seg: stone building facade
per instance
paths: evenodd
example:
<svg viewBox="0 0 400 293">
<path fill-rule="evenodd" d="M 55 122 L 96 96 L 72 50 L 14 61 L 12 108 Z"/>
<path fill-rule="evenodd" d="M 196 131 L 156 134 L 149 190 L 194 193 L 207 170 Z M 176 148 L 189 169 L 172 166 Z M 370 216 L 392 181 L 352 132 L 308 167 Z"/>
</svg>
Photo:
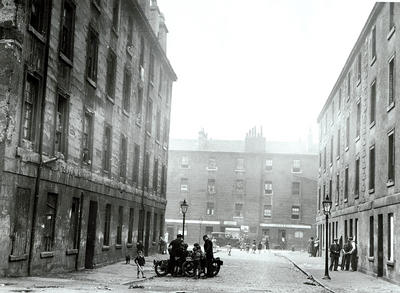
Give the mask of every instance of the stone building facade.
<svg viewBox="0 0 400 293">
<path fill-rule="evenodd" d="M 305 249 L 310 236 L 314 235 L 313 225 L 315 217 L 317 182 L 317 152 L 306 148 L 300 149 L 301 144 L 286 144 L 266 141 L 262 135 L 254 130 L 249 133 L 244 141 L 209 140 L 203 130 L 199 135 L 199 140 L 172 140 L 169 155 L 166 221 L 168 235 L 170 241 L 178 232 L 182 233 L 182 216 L 179 209 L 180 204 L 185 198 L 189 205 L 186 217 L 185 241 L 192 244 L 201 240 L 202 235 L 214 232 L 224 232 L 235 237 L 247 237 L 249 241 L 264 241 L 268 237 L 271 248 Z"/>
<path fill-rule="evenodd" d="M 155 1 L 135 0 L 93 0 L 73 1 L 30 0 L 26 1 L 1 1 L 0 12 L 0 276 L 36 275 L 44 273 L 69 271 L 114 262 L 135 253 L 136 241 L 143 240 L 145 254 L 156 252 L 158 240 L 164 229 L 167 160 L 172 82 L 176 81 L 176 76 L 166 56 L 166 43 L 167 27 Z"/>
<path fill-rule="evenodd" d="M 390 279 L 396 282 L 400 282 L 399 266 L 396 260 L 400 258 L 399 242 L 400 228 L 397 224 L 400 208 L 399 180 L 400 170 L 396 161 L 399 155 L 400 136 L 395 134 L 400 120 L 398 107 L 400 87 L 398 80 L 399 70 L 397 51 L 400 47 L 400 39 L 397 30 L 399 24 L 400 3 L 376 3 L 361 33 L 318 118 L 320 129 L 319 156 L 318 203 L 318 233 L 323 241 L 325 230 L 321 204 L 324 197 L 331 197 L 333 204 L 328 229 L 330 243 L 333 237 L 345 239 L 350 236 L 355 237 L 358 245 L 358 265 L 360 270 L 379 277 Z"/>
</svg>

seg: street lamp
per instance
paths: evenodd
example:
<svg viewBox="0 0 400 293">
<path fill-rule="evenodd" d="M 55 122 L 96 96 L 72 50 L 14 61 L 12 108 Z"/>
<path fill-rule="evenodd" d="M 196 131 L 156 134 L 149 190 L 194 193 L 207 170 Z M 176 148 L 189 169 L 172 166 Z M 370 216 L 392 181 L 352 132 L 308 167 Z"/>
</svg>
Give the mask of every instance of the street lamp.
<svg viewBox="0 0 400 293">
<path fill-rule="evenodd" d="M 332 204 L 332 202 L 328 196 L 328 194 L 325 199 L 324 199 L 322 203 L 323 205 L 323 211 L 325 215 L 325 260 L 325 274 L 323 278 L 324 279 L 331 279 L 329 275 L 328 266 L 328 236 L 329 238 L 328 229 L 328 219 L 330 212 Z"/>
<path fill-rule="evenodd" d="M 185 224 L 185 215 L 187 211 L 189 206 L 186 201 L 185 198 L 183 202 L 181 202 L 180 207 L 181 211 L 183 215 L 183 227 L 182 231 L 183 229 L 182 236 L 184 240 Z"/>
</svg>

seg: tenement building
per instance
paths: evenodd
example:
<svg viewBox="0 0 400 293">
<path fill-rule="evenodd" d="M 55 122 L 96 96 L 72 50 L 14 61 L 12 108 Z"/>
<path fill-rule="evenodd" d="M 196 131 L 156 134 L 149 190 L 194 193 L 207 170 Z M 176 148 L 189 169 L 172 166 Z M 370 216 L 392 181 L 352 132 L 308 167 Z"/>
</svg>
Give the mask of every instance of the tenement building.
<svg viewBox="0 0 400 293">
<path fill-rule="evenodd" d="M 400 25 L 398 17 L 400 10 L 400 3 L 376 3 L 318 118 L 320 128 L 318 196 L 318 214 L 317 218 L 319 235 L 323 240 L 325 228 L 329 229 L 329 242 L 335 237 L 345 239 L 351 236 L 355 237 L 358 247 L 358 265 L 360 270 L 376 276 L 400 282 L 399 266 L 400 250 L 396 243 L 400 243 L 400 232 L 398 223 L 400 212 L 400 170 L 396 161 L 399 156 L 400 135 L 396 134 L 400 123 L 399 101 L 400 84 L 397 80 L 399 75 L 398 56 L 400 49 L 400 37 L 396 27 Z M 325 218 L 322 213 L 321 201 L 328 196 L 332 201 L 332 210 L 328 227 L 324 227 Z"/>
<path fill-rule="evenodd" d="M 167 158 L 172 84 L 176 76 L 166 56 L 166 25 L 155 1 L 121 0 L 29 0 L 25 1 L 3 1 L 0 7 L 0 253 L 0 275 L 22 275 L 69 271 L 117 261 L 136 252 L 135 242 L 141 240 L 146 254 L 154 252 L 158 240 L 164 229 Z"/>
<path fill-rule="evenodd" d="M 199 132 L 199 140 L 171 140 L 169 155 L 169 167 L 168 171 L 166 223 L 169 240 L 175 237 L 176 233 L 182 233 L 182 215 L 179 211 L 180 202 L 187 200 L 189 207 L 186 215 L 185 234 L 185 241 L 191 244 L 201 241 L 201 235 L 206 234 L 218 236 L 222 234 L 229 237 L 260 241 L 268 239 L 271 248 L 306 249 L 308 238 L 314 234 L 312 225 L 315 221 L 315 210 L 316 206 L 315 195 L 317 191 L 317 163 L 318 157 L 316 148 L 300 143 L 284 143 L 268 141 L 262 136 L 262 130 L 258 133 L 253 128 L 247 135 L 244 141 L 216 140 L 208 139 L 204 131 Z"/>
</svg>

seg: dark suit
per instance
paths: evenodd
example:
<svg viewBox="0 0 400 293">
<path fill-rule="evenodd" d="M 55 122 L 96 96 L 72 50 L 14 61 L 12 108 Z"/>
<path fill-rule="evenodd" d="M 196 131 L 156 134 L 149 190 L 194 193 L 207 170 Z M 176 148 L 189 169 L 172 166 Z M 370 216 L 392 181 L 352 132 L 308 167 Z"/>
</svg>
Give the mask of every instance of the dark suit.
<svg viewBox="0 0 400 293">
<path fill-rule="evenodd" d="M 210 239 L 206 239 L 204 243 L 204 248 L 206 259 L 207 275 L 208 277 L 212 277 L 212 270 L 213 252 L 213 245 L 211 240 Z"/>
<path fill-rule="evenodd" d="M 181 248 L 183 240 L 179 238 L 178 238 L 174 240 L 169 244 L 170 252 L 170 259 L 168 265 L 168 271 L 172 274 L 174 274 L 174 270 L 177 263 L 175 258 L 180 256 L 181 250 Z"/>
<path fill-rule="evenodd" d="M 331 262 L 329 270 L 330 269 L 331 271 L 333 267 L 336 272 L 338 266 L 338 262 L 340 254 L 340 246 L 336 243 L 332 243 L 330 246 L 330 254 Z"/>
</svg>

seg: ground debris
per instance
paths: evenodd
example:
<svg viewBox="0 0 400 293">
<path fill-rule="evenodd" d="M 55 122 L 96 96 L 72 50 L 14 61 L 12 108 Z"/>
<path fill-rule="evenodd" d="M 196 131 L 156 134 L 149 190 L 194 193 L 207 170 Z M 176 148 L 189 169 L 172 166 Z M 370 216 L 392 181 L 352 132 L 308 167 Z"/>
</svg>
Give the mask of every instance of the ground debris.
<svg viewBox="0 0 400 293">
<path fill-rule="evenodd" d="M 23 292 L 21 293 L 30 292 L 34 292 L 34 290 L 27 288 L 25 289 L 14 289 L 9 291 L 12 292 Z"/>
<path fill-rule="evenodd" d="M 142 289 L 145 287 L 142 285 L 136 285 L 133 284 L 129 286 L 128 289 L 140 289 L 138 288 Z"/>
<path fill-rule="evenodd" d="M 102 290 L 106 290 L 111 291 L 112 289 L 107 286 L 101 287 L 103 286 L 99 286 L 98 288 L 97 286 L 97 289 Z"/>
<path fill-rule="evenodd" d="M 43 289 L 50 288 L 61 288 L 64 286 L 56 285 L 35 285 L 32 287 L 37 288 Z"/>
<path fill-rule="evenodd" d="M 318 285 L 314 282 L 309 281 L 305 281 L 304 283 L 303 281 L 303 284 L 315 286 L 316 286 Z"/>
</svg>

